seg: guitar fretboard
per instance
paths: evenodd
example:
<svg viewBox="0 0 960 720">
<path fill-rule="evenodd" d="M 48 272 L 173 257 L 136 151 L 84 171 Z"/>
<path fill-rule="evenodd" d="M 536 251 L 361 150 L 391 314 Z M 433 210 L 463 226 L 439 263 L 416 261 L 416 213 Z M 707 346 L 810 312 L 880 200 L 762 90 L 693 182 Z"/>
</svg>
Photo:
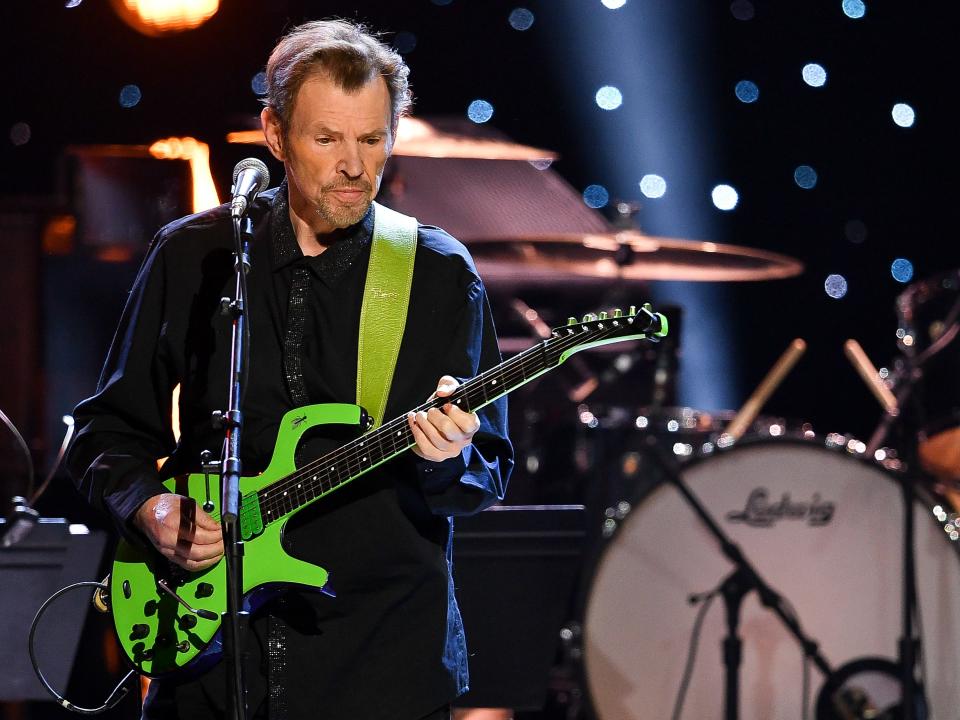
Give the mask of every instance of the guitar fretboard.
<svg viewBox="0 0 960 720">
<path fill-rule="evenodd" d="M 330 492 L 410 448 L 416 443 L 405 415 L 394 419 L 322 456 L 259 491 L 258 501 L 264 525 L 277 520 Z M 452 403 L 467 412 L 473 412 L 526 383 L 561 363 L 575 348 L 621 336 L 625 339 L 641 337 L 658 325 L 659 315 L 645 314 L 572 325 L 554 331 L 550 337 L 462 384 L 448 397 L 432 399 L 412 411 L 425 411 Z"/>
</svg>

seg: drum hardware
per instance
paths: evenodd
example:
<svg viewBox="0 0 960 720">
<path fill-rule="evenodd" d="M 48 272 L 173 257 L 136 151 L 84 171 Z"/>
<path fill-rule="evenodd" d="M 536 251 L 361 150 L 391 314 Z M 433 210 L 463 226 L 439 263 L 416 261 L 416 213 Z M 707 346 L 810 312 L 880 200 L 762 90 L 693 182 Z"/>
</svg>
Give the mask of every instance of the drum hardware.
<svg viewBox="0 0 960 720">
<path fill-rule="evenodd" d="M 958 297 L 947 316 L 945 323 L 946 329 L 933 344 L 918 353 L 913 351 L 913 334 L 905 331 L 900 338 L 903 346 L 911 350 L 899 367 L 894 380 L 893 402 L 887 394 L 879 392 L 874 377 L 879 377 L 863 350 L 858 353 L 849 340 L 845 347 L 849 358 L 885 410 L 866 447 L 866 456 L 873 457 L 894 430 L 898 428 L 907 452 L 907 464 L 914 467 L 918 448 L 915 441 L 906 430 L 921 425 L 915 416 L 907 418 L 909 424 L 904 421 L 904 409 L 917 407 L 915 390 L 924 377 L 924 365 L 952 341 L 960 328 L 956 320 L 960 312 L 960 297 Z M 915 496 L 913 480 L 905 477 L 902 481 L 903 521 L 902 561 L 903 565 L 901 635 L 898 645 L 900 678 L 902 691 L 901 716 L 902 720 L 913 720 L 918 717 L 916 710 L 924 701 L 922 688 L 916 678 L 917 661 L 921 652 L 920 639 L 914 629 L 917 601 L 915 558 L 915 530 L 912 510 Z M 913 415 L 921 414 L 917 408 Z"/>
<path fill-rule="evenodd" d="M 742 639 L 738 636 L 742 601 L 750 591 L 755 590 L 763 606 L 773 612 L 797 641 L 804 653 L 805 661 L 812 661 L 826 678 L 832 675 L 832 668 L 819 651 L 819 643 L 805 634 L 799 619 L 792 610 L 789 602 L 769 585 L 739 547 L 724 531 L 684 481 L 672 456 L 666 452 L 654 437 L 650 436 L 645 441 L 654 459 L 664 473 L 669 483 L 675 488 L 716 541 L 722 553 L 734 566 L 735 570 L 725 578 L 718 587 L 726 607 L 727 634 L 723 641 L 723 657 L 725 669 L 724 720 L 736 720 L 739 716 L 740 681 L 739 676 L 742 657 Z M 797 349 L 788 349 L 788 353 L 799 356 Z M 790 363 L 788 357 L 784 364 Z"/>
</svg>

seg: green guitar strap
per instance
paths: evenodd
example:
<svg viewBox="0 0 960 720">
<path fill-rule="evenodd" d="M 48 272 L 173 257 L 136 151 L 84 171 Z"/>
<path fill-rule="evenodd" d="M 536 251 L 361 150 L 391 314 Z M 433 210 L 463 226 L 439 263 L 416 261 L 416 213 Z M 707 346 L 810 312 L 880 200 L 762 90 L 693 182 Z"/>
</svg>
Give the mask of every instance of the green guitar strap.
<svg viewBox="0 0 960 720">
<path fill-rule="evenodd" d="M 404 331 L 409 302 L 418 234 L 417 219 L 403 215 L 380 204 L 374 202 L 374 227 L 371 251 L 361 310 L 357 362 L 357 404 L 365 408 L 377 427 L 383 422 L 390 388 Z"/>
</svg>

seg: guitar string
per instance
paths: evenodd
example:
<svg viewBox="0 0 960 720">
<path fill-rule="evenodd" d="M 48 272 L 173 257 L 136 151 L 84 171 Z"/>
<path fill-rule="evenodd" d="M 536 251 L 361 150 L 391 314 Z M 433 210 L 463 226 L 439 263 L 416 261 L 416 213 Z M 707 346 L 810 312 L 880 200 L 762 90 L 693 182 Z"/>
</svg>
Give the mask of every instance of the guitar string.
<svg viewBox="0 0 960 720">
<path fill-rule="evenodd" d="M 308 493 L 318 486 L 326 493 L 346 481 L 332 482 L 338 478 L 329 478 L 319 475 L 317 471 L 330 472 L 331 468 L 347 463 L 348 468 L 360 458 L 357 469 L 363 468 L 365 454 L 364 446 L 371 445 L 376 450 L 378 445 L 385 445 L 386 436 L 390 436 L 394 452 L 401 452 L 414 443 L 405 443 L 402 448 L 397 445 L 397 431 L 401 432 L 400 441 L 412 437 L 405 415 L 390 421 L 374 432 L 383 436 L 383 440 L 366 437 L 361 437 L 308 464 L 260 491 L 261 498 L 267 494 L 267 503 L 260 502 L 263 509 L 281 510 L 284 499 L 290 495 L 276 495 L 276 491 L 293 489 L 296 494 Z M 540 357 L 544 351 L 543 344 L 532 346 L 522 353 L 501 364 L 482 373 L 463 385 L 450 397 L 433 399 L 412 410 L 418 412 L 469 396 L 472 390 L 476 390 L 494 375 L 505 380 L 525 377 L 524 365 L 533 356 Z M 308 479 L 308 487 L 291 487 L 298 481 Z M 568 340 L 571 335 L 554 337 L 555 344 L 560 345 L 559 340 Z M 521 373 L 513 373 L 518 365 Z M 324 486 L 331 482 L 329 489 Z"/>
<path fill-rule="evenodd" d="M 265 522 L 276 520 L 273 514 L 284 515 L 299 506 L 333 490 L 357 475 L 350 472 L 346 480 L 328 475 L 345 464 L 348 471 L 355 467 L 359 471 L 374 465 L 369 459 L 381 451 L 376 463 L 382 462 L 414 445 L 412 433 L 404 415 L 389 422 L 376 431 L 382 438 L 358 438 L 299 469 L 256 493 L 261 512 L 271 516 Z M 484 398 L 483 404 L 472 407 L 479 408 L 491 401 L 487 399 L 486 381 L 502 379 L 508 392 L 514 389 L 513 381 L 527 379 L 527 370 L 535 369 L 526 363 L 532 356 L 538 359 L 540 365 L 550 366 L 541 360 L 542 356 L 562 352 L 581 343 L 584 332 L 574 332 L 555 337 L 553 344 L 548 341 L 531 347 L 507 361 L 482 373 L 466 383 L 450 397 L 433 399 L 413 410 L 417 412 L 476 394 L 476 399 Z M 611 318 L 611 326 L 593 334 L 596 339 L 601 339 L 623 328 Z M 250 504 L 247 515 L 253 515 L 255 509 Z M 285 509 L 284 504 L 292 504 L 291 508 Z M 391 447 L 387 448 L 387 437 Z M 626 321 L 632 326 L 631 318 Z"/>
<path fill-rule="evenodd" d="M 337 478 L 313 477 L 324 467 L 329 473 L 331 467 L 341 466 L 364 456 L 361 445 L 383 445 L 384 441 L 360 437 L 307 464 L 293 473 L 277 481 L 258 492 L 261 510 L 280 510 L 287 495 L 277 495 L 278 490 L 288 492 L 292 489 L 296 495 L 306 494 L 316 488 L 315 481 L 325 494 L 346 481 L 333 482 Z M 532 355 L 540 355 L 543 351 L 542 345 L 534 345 L 511 359 L 477 376 L 463 385 L 449 398 L 431 400 L 414 409 L 415 412 L 435 407 L 468 394 L 467 390 L 474 388 L 478 382 L 498 369 L 503 373 L 509 365 L 521 364 Z M 403 452 L 397 446 L 396 430 L 402 433 L 406 429 L 408 436 L 412 438 L 405 415 L 390 421 L 376 430 L 373 435 L 391 436 L 394 451 Z M 307 489 L 302 487 L 303 481 L 309 477 Z M 353 445 L 358 447 L 357 451 L 350 454 Z M 323 486 L 328 482 L 332 483 L 328 489 Z M 403 449 L 411 445 L 407 443 Z M 249 506 L 251 515 L 253 508 Z M 401 434 L 401 441 L 405 438 Z"/>
<path fill-rule="evenodd" d="M 268 523 L 330 492 L 360 475 L 364 471 L 401 453 L 415 444 L 404 416 L 393 421 L 379 429 L 383 439 L 370 438 L 358 439 L 278 481 L 256 494 L 262 521 L 265 513 Z M 472 407 L 481 407 L 490 401 L 482 381 L 498 376 L 510 383 L 517 379 L 527 380 L 526 363 L 530 354 L 538 358 L 545 353 L 549 356 L 552 351 L 560 352 L 581 343 L 582 333 L 573 332 L 554 338 L 554 346 L 535 345 L 509 361 L 482 373 L 449 398 L 437 399 L 422 405 L 420 409 L 439 405 L 475 394 L 477 400 L 483 394 L 483 402 Z M 619 329 L 619 322 L 595 335 L 599 340 Z M 348 474 L 344 479 L 342 471 L 332 477 L 327 474 L 346 461 Z M 368 444 L 381 453 L 375 463 L 364 466 L 375 454 L 363 448 Z M 314 470 L 328 464 L 324 474 L 313 474 Z M 256 510 L 250 503 L 247 516 L 253 516 Z M 386 447 L 386 436 L 390 437 L 390 451 Z M 524 383 L 520 382 L 504 392 L 508 392 Z M 513 373 L 518 368 L 521 374 Z M 353 472 L 354 463 L 358 472 Z M 475 389 L 481 392 L 472 393 Z M 305 479 L 307 487 L 303 487 Z"/>
<path fill-rule="evenodd" d="M 367 458 L 374 456 L 365 446 L 372 445 L 374 450 L 385 450 L 375 463 L 382 462 L 414 445 L 405 415 L 386 424 L 379 429 L 384 439 L 360 438 L 308 464 L 257 493 L 261 511 L 271 516 L 265 522 L 270 522 L 354 479 L 358 475 L 351 472 L 345 479 L 341 479 L 342 472 L 332 478 L 320 472 L 330 473 L 345 463 L 348 470 L 360 471 L 373 466 Z M 461 397 L 469 396 L 471 390 L 479 390 L 477 397 L 482 393 L 487 398 L 483 381 L 496 375 L 504 379 L 507 385 L 518 379 L 526 380 L 526 362 L 529 354 L 538 357 L 556 351 L 561 352 L 581 343 L 583 332 L 575 332 L 555 337 L 553 345 L 545 348 L 543 344 L 535 345 L 508 361 L 486 371 L 467 383 L 449 398 L 439 398 L 424 404 L 413 411 L 436 407 Z M 602 339 L 621 328 L 611 318 L 611 327 L 594 334 L 597 339 Z M 392 450 L 385 449 L 388 428 Z M 254 508 L 250 507 L 249 514 L 253 514 Z M 399 444 L 398 435 L 392 434 L 399 429 Z"/>
</svg>

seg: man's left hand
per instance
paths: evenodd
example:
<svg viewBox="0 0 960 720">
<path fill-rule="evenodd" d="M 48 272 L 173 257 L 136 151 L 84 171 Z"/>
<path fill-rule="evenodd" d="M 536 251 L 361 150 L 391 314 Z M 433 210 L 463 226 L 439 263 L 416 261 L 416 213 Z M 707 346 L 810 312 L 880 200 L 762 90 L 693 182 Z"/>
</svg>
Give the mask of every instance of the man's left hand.
<svg viewBox="0 0 960 720">
<path fill-rule="evenodd" d="M 463 449 L 471 443 L 473 437 L 480 427 L 478 414 L 465 412 L 451 403 L 446 403 L 442 409 L 432 408 L 428 412 L 408 413 L 408 419 L 416 444 L 412 450 L 421 457 L 435 462 L 439 462 L 459 455 Z M 436 391 L 432 397 L 449 397 L 460 384 L 455 378 L 445 375 L 440 380 Z"/>
</svg>

